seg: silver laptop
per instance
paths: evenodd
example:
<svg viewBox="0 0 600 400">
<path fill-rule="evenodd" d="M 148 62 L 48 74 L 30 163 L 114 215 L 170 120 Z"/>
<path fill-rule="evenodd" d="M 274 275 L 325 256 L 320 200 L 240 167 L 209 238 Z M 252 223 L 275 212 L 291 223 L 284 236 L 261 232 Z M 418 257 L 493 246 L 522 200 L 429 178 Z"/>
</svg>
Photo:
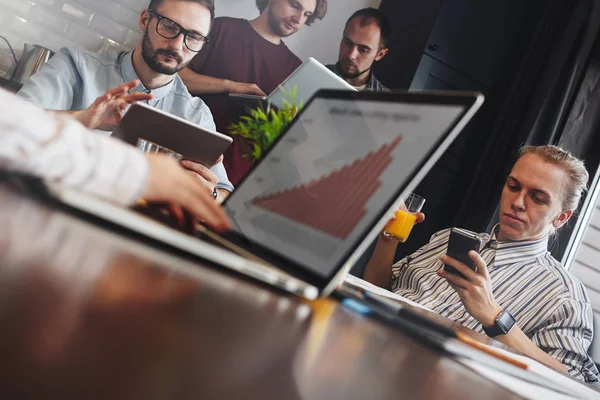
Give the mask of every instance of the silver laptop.
<svg viewBox="0 0 600 400">
<path fill-rule="evenodd" d="M 296 104 L 306 104 L 314 95 L 318 91 L 324 89 L 331 89 L 356 91 L 358 90 L 313 58 L 309 58 L 282 82 L 275 90 L 266 97 L 242 94 L 230 94 L 229 96 L 233 98 L 238 98 L 242 100 L 265 101 L 278 108 L 283 108 L 286 101 L 290 101 L 290 95 L 294 92 Z"/>
<path fill-rule="evenodd" d="M 158 245 L 163 244 L 244 274 L 289 292 L 311 299 L 331 293 L 356 261 L 383 228 L 389 215 L 398 208 L 403 194 L 412 192 L 483 103 L 483 97 L 480 93 L 459 92 L 374 93 L 324 90 L 317 93 L 259 163 L 255 166 L 223 205 L 233 224 L 232 231 L 220 235 L 205 228 L 202 238 L 185 234 L 128 209 L 120 208 L 74 191 L 51 187 L 53 195 L 64 203 L 155 240 Z"/>
</svg>

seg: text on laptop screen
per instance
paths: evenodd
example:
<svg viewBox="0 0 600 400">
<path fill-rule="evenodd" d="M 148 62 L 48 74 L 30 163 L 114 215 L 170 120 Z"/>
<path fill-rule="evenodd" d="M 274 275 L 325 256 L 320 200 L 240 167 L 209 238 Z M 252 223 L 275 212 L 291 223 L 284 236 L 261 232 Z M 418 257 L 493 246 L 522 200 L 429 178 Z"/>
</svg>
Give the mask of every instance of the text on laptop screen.
<svg viewBox="0 0 600 400">
<path fill-rule="evenodd" d="M 395 200 L 398 192 L 432 148 L 465 111 L 463 106 L 455 105 L 407 104 L 392 102 L 316 98 L 295 122 L 283 137 L 235 191 L 224 207 L 233 222 L 232 230 L 323 277 L 329 276 L 381 216 L 382 210 Z"/>
</svg>

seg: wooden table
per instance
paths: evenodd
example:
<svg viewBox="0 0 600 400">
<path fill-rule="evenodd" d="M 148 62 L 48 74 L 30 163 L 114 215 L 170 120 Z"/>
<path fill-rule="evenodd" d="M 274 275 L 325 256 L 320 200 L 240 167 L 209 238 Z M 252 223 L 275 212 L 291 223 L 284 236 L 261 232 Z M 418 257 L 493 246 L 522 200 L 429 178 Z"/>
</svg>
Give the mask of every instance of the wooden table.
<svg viewBox="0 0 600 400">
<path fill-rule="evenodd" d="M 201 262 L 165 252 L 152 245 L 70 214 L 0 184 L 0 399 L 7 399 L 262 399 L 487 399 L 512 399 L 517 397 L 458 363 L 419 344 L 401 333 L 372 320 L 353 314 L 332 300 L 323 300 L 311 304 Z"/>
</svg>

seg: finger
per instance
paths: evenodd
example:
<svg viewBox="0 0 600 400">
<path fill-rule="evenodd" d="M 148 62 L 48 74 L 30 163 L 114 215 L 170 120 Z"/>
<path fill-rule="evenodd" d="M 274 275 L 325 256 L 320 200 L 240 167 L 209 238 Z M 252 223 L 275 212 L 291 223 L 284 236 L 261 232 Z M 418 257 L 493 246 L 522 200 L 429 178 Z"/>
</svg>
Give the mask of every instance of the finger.
<svg viewBox="0 0 600 400">
<path fill-rule="evenodd" d="M 126 93 L 130 90 L 128 87 L 121 85 L 120 86 L 113 88 L 109 89 L 106 93 L 106 95 L 110 98 L 112 98 L 124 95 Z"/>
<path fill-rule="evenodd" d="M 185 191 L 180 198 L 182 206 L 190 212 L 193 216 L 202 221 L 204 221 L 215 230 L 222 231 L 228 229 L 231 225 L 229 220 L 224 211 L 217 202 L 215 202 L 211 195 L 207 194 L 196 180 L 189 178 L 191 182 L 187 183 L 184 187 L 189 190 Z"/>
<path fill-rule="evenodd" d="M 254 94 L 260 96 L 266 96 L 266 93 L 262 90 L 256 85 L 252 85 L 249 92 L 250 94 Z"/>
<path fill-rule="evenodd" d="M 122 84 L 108 90 L 106 94 L 111 96 L 112 97 L 121 95 L 125 93 L 139 85 L 140 81 L 138 80 L 134 80 Z"/>
<path fill-rule="evenodd" d="M 219 164 L 223 162 L 224 158 L 224 157 L 222 154 L 213 165 L 214 166 Z"/>
<path fill-rule="evenodd" d="M 224 211 L 207 190 L 202 185 L 200 180 L 187 173 L 172 159 L 160 154 L 148 154 L 147 159 L 150 166 L 150 178 L 142 198 L 152 201 L 172 202 L 181 206 L 199 220 L 204 221 L 216 230 L 221 231 L 230 227 L 230 222 Z"/>
<path fill-rule="evenodd" d="M 123 102 L 118 106 L 120 114 L 124 114 L 128 109 L 130 106 L 130 104 L 125 102 Z"/>
<path fill-rule="evenodd" d="M 465 276 L 467 280 L 474 282 L 477 278 L 477 274 L 470 268 L 463 263 L 453 258 L 443 254 L 440 258 L 441 261 L 449 265 Z"/>
<path fill-rule="evenodd" d="M 167 207 L 171 214 L 176 220 L 179 225 L 183 225 L 184 221 L 184 214 L 183 210 L 180 206 L 173 203 L 167 203 L 166 207 Z"/>
<path fill-rule="evenodd" d="M 193 171 L 186 170 L 185 172 L 196 182 L 203 186 L 205 192 L 209 193 L 213 193 L 212 192 L 214 188 L 214 185 L 213 185 L 205 179 L 195 172 Z"/>
<path fill-rule="evenodd" d="M 416 221 L 417 225 L 418 223 L 422 223 L 425 219 L 425 214 L 420 212 L 416 214 L 417 218 Z"/>
<path fill-rule="evenodd" d="M 88 108 L 91 108 L 95 106 L 99 106 L 103 103 L 108 101 L 112 97 L 108 94 L 106 94 L 102 96 L 96 98 L 95 102 Z"/>
<path fill-rule="evenodd" d="M 461 300 L 464 293 L 465 290 L 461 287 L 449 281 L 448 282 L 448 283 L 458 294 L 461 298 Z"/>
<path fill-rule="evenodd" d="M 447 280 L 448 282 L 457 286 L 464 290 L 468 290 L 469 286 L 470 288 L 470 283 L 466 280 L 460 276 L 446 271 L 442 269 L 441 269 L 437 272 L 438 276 L 439 276 Z"/>
<path fill-rule="evenodd" d="M 486 278 L 490 277 L 489 276 L 489 272 L 487 268 L 487 266 L 480 254 L 475 251 L 471 250 L 468 255 L 473 261 L 477 267 L 477 272 Z"/>
<path fill-rule="evenodd" d="M 218 177 L 208 168 L 203 165 L 189 161 L 185 160 L 180 163 L 182 167 L 199 175 L 200 177 L 214 185 L 218 184 Z"/>
<path fill-rule="evenodd" d="M 142 101 L 151 100 L 154 96 L 149 93 L 135 92 L 121 98 L 122 102 L 123 101 L 130 104 L 136 101 Z"/>
<path fill-rule="evenodd" d="M 193 162 L 193 161 L 186 160 L 182 160 L 180 163 L 181 167 L 185 168 L 186 170 L 194 172 L 198 174 L 200 174 L 204 171 L 209 169 L 208 168 L 201 164 Z"/>
</svg>

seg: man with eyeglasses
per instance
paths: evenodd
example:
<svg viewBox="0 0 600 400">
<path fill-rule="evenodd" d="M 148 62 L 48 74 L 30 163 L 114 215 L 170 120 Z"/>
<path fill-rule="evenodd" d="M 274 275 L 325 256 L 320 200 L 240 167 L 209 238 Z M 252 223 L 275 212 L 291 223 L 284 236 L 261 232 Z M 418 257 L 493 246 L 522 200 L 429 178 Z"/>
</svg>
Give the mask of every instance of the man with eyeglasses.
<svg viewBox="0 0 600 400">
<path fill-rule="evenodd" d="M 191 95 L 177 73 L 186 66 L 208 41 L 207 37 L 214 15 L 214 0 L 152 0 L 148 8 L 141 13 L 139 25 L 144 35 L 133 51 L 106 51 L 95 53 L 73 48 L 63 48 L 26 82 L 17 95 L 43 108 L 68 113 L 87 127 L 110 134 L 117 126 L 128 106 L 135 101 L 144 101 L 156 108 L 187 120 L 208 129 L 217 130 L 210 110 L 202 100 Z M 211 168 L 184 160 L 181 165 L 191 172 L 218 201 L 223 199 L 234 189 L 221 161 Z"/>
</svg>

